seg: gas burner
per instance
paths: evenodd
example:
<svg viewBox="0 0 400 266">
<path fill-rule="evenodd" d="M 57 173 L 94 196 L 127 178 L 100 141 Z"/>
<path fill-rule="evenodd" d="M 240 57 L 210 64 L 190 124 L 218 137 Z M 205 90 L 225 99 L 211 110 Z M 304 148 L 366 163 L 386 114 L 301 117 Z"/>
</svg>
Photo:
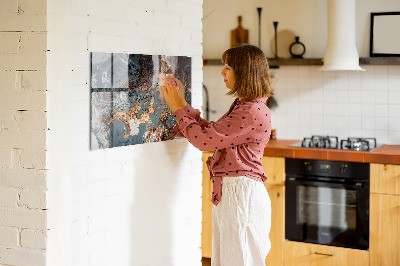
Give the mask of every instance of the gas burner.
<svg viewBox="0 0 400 266">
<path fill-rule="evenodd" d="M 339 145 L 338 137 L 334 136 L 322 136 L 314 135 L 310 138 L 304 138 L 302 142 L 298 142 L 288 146 L 296 147 L 311 148 L 334 149 L 348 150 L 361 151 L 370 151 L 382 145 L 377 145 L 376 138 L 371 138 L 351 137 L 341 140 Z"/>
<path fill-rule="evenodd" d="M 338 149 L 338 145 L 339 145 L 338 141 L 338 137 L 334 136 L 320 136 L 314 135 L 310 138 L 304 138 L 301 144 L 301 147 L 312 148 L 321 148 Z"/>
<path fill-rule="evenodd" d="M 378 147 L 377 146 L 376 138 L 347 138 L 349 139 L 345 139 L 341 140 L 341 143 L 340 148 L 346 150 L 366 151 L 369 151 Z"/>
</svg>

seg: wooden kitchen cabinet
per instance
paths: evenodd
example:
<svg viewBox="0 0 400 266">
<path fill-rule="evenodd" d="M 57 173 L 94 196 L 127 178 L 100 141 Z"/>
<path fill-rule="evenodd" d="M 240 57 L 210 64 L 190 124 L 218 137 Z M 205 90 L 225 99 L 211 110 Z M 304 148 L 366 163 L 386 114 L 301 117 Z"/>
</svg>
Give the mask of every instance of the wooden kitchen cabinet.
<svg viewBox="0 0 400 266">
<path fill-rule="evenodd" d="M 266 266 L 276 266 L 283 265 L 284 223 L 284 182 L 285 178 L 284 171 L 284 165 L 285 159 L 282 157 L 263 157 L 262 161 L 266 175 L 269 177 L 265 183 L 266 187 L 271 200 L 272 210 L 272 216 L 270 238 L 272 247 L 266 259 Z M 206 164 L 207 158 L 213 154 L 210 152 L 205 152 L 203 155 L 203 183 L 202 206 L 202 257 L 210 258 L 212 254 L 212 205 L 211 201 L 212 189 L 212 184 L 210 181 L 210 176 Z"/>
<path fill-rule="evenodd" d="M 380 193 L 385 194 L 400 195 L 400 165 L 382 164 L 378 164 L 370 163 L 370 189 L 371 193 Z"/>
<path fill-rule="evenodd" d="M 369 265 L 369 255 L 368 251 L 345 248 L 313 244 L 290 241 L 286 240 L 284 244 L 284 251 L 285 255 L 284 264 L 286 266 L 353 266 L 365 266 Z"/>
<path fill-rule="evenodd" d="M 389 266 L 400 265 L 400 183 L 400 165 L 378 164 L 370 164 L 371 172 L 370 176 L 371 182 L 370 209 L 370 266 Z"/>
<path fill-rule="evenodd" d="M 400 265 L 400 196 L 396 195 L 391 195 L 377 194 L 373 193 L 370 197 L 370 256 L 371 266 L 395 266 Z"/>
<path fill-rule="evenodd" d="M 285 225 L 284 220 L 285 214 L 284 212 L 285 208 L 284 203 L 285 193 L 284 195 L 285 190 L 284 186 L 271 185 L 265 184 L 271 201 L 271 228 L 269 236 L 271 243 L 271 249 L 268 254 L 266 258 L 266 266 L 274 266 L 283 265 L 284 236 L 285 232 Z"/>
<path fill-rule="evenodd" d="M 265 183 L 271 202 L 271 230 L 269 235 L 271 243 L 271 249 L 266 259 L 266 266 L 274 266 L 283 265 L 284 236 L 285 234 L 285 187 L 284 188 L 285 180 L 285 158 L 281 157 L 274 157 L 264 156 L 262 159 L 263 168 L 268 178 Z"/>
<path fill-rule="evenodd" d="M 278 157 L 264 156 L 261 161 L 263 165 L 263 168 L 268 178 L 265 182 L 265 184 L 274 185 L 283 185 L 284 187 L 285 181 L 285 158 L 281 157 Z"/>
<path fill-rule="evenodd" d="M 202 197 L 202 230 L 201 241 L 202 257 L 211 258 L 212 252 L 212 207 L 213 205 L 211 201 L 212 191 L 212 183 L 210 180 L 210 175 L 206 163 L 208 157 L 214 154 L 210 152 L 204 152 L 202 156 L 203 166 L 203 179 L 202 184 L 203 188 Z"/>
</svg>

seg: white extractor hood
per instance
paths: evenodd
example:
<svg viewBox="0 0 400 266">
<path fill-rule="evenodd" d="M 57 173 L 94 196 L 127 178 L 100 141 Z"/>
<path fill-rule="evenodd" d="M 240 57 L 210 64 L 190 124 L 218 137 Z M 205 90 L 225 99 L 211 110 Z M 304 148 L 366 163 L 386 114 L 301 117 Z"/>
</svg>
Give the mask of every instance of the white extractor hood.
<svg viewBox="0 0 400 266">
<path fill-rule="evenodd" d="M 356 13 L 355 6 L 356 8 L 355 0 L 328 0 L 328 41 L 323 64 L 320 70 L 327 71 L 354 70 L 361 71 L 366 71 L 359 66 L 359 58 L 356 46 L 356 24 L 355 17 Z"/>
</svg>

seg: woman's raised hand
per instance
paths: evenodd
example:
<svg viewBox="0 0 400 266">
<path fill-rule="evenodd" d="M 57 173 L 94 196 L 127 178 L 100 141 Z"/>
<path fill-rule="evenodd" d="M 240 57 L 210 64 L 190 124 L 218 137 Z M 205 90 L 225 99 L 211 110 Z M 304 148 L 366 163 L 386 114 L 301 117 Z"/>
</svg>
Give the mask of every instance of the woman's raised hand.
<svg viewBox="0 0 400 266">
<path fill-rule="evenodd" d="M 161 87 L 161 90 L 164 95 L 165 100 L 172 112 L 174 112 L 179 109 L 183 109 L 185 108 L 187 103 L 186 102 L 184 96 L 184 91 L 185 89 L 181 82 L 177 79 L 173 77 L 169 76 L 168 77 L 163 87 Z"/>
<path fill-rule="evenodd" d="M 178 90 L 178 93 L 180 104 L 184 109 L 186 107 L 187 103 L 185 99 L 185 88 L 181 81 L 176 78 L 172 75 L 168 75 L 167 79 L 173 82 L 172 84 L 177 86 Z"/>
</svg>

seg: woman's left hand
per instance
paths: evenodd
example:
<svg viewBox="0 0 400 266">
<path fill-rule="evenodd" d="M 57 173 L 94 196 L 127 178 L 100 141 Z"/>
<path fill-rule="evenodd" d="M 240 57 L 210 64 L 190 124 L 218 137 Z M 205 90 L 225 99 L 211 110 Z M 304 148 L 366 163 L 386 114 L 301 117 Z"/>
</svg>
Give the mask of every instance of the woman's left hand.
<svg viewBox="0 0 400 266">
<path fill-rule="evenodd" d="M 161 87 L 161 90 L 164 95 L 165 100 L 172 112 L 174 113 L 176 110 L 185 108 L 185 106 L 181 106 L 180 101 L 180 99 L 178 95 L 177 89 L 179 89 L 179 87 L 175 86 L 172 83 L 174 82 L 171 80 L 166 80 L 166 81 L 163 87 Z"/>
</svg>

